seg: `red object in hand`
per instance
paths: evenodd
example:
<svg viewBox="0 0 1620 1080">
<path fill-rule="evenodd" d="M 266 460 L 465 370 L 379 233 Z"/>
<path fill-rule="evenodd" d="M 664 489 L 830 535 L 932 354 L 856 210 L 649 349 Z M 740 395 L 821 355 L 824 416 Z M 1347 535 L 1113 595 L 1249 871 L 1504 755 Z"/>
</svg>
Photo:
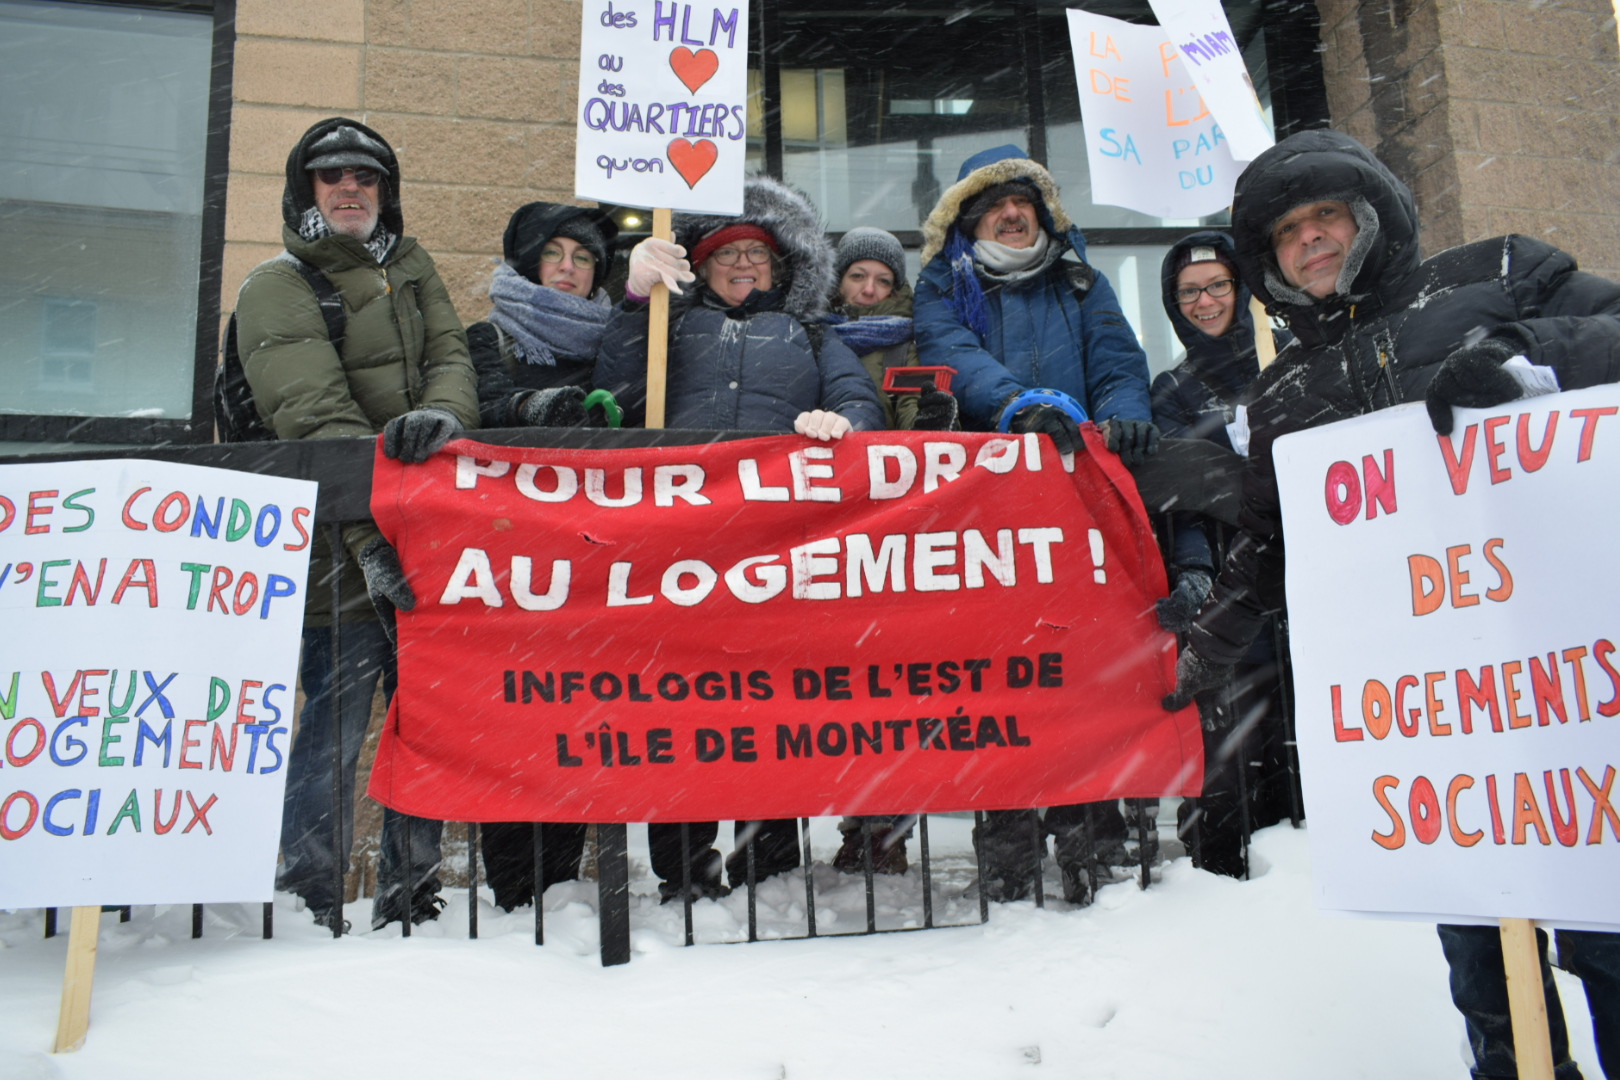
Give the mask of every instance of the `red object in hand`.
<svg viewBox="0 0 1620 1080">
<path fill-rule="evenodd" d="M 958 372 L 954 367 L 942 366 L 923 366 L 893 367 L 886 369 L 882 391 L 892 393 L 921 393 L 925 382 L 932 380 L 939 391 L 950 392 L 952 378 Z"/>
</svg>

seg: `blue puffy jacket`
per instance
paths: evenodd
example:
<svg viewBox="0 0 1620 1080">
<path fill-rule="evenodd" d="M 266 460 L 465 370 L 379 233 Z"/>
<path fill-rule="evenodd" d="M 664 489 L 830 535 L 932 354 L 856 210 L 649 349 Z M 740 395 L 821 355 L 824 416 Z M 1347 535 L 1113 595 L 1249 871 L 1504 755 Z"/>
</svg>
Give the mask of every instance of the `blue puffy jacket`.
<svg viewBox="0 0 1620 1080">
<path fill-rule="evenodd" d="M 949 365 L 959 371 L 952 387 L 971 427 L 993 429 L 1006 402 L 1024 390 L 1039 387 L 1058 389 L 1079 401 L 1093 420 L 1151 418 L 1147 359 L 1106 277 L 1085 262 L 1085 237 L 1061 209 L 1055 179 L 1016 147 L 1008 146 L 980 153 L 964 163 L 958 182 L 944 193 L 924 226 L 924 268 L 916 288 L 915 327 L 920 358 L 923 365 Z M 949 242 L 964 204 L 985 189 L 1015 179 L 1032 185 L 1043 195 L 1038 214 L 1042 228 L 1069 251 L 1043 273 L 1006 286 L 976 274 L 984 299 L 985 333 L 977 333 L 952 306 L 953 295 L 967 284 L 950 260 Z"/>
</svg>

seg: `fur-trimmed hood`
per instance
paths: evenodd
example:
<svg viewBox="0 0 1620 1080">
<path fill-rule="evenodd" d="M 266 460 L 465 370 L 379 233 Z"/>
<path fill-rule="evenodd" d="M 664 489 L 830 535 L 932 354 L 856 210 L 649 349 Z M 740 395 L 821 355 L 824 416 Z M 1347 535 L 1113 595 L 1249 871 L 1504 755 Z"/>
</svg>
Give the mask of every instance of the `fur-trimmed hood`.
<svg viewBox="0 0 1620 1080">
<path fill-rule="evenodd" d="M 981 152 L 967 159 L 961 167 L 957 181 L 943 193 L 923 224 L 924 241 L 920 258 L 925 266 L 943 250 L 964 206 L 977 194 L 995 185 L 1016 180 L 1028 182 L 1040 192 L 1042 204 L 1037 215 L 1042 226 L 1052 237 L 1061 241 L 1078 235 L 1073 222 L 1062 207 L 1057 183 L 1048 170 L 1030 158 L 1018 146 L 1006 145 Z M 1076 253 L 1084 257 L 1083 240 Z"/>
<path fill-rule="evenodd" d="M 827 299 L 835 289 L 834 252 L 816 208 L 802 192 L 765 175 L 749 175 L 744 182 L 744 211 L 737 217 L 689 213 L 676 214 L 672 223 L 676 241 L 691 251 L 702 237 L 728 225 L 751 224 L 768 231 L 780 247 L 776 287 L 783 290 L 783 310 L 802 322 L 813 321 L 826 309 Z"/>
<path fill-rule="evenodd" d="M 304 213 L 314 205 L 313 183 L 304 164 L 310 159 L 311 148 L 325 136 L 345 126 L 355 129 L 361 140 L 369 144 L 367 148 L 385 167 L 387 172 L 379 198 L 379 223 L 397 236 L 403 235 L 404 230 L 400 199 L 401 170 L 394 149 L 379 133 L 360 122 L 343 117 L 333 117 L 318 122 L 309 128 L 290 151 L 286 164 L 286 174 L 282 205 L 284 223 L 296 234 Z"/>
</svg>

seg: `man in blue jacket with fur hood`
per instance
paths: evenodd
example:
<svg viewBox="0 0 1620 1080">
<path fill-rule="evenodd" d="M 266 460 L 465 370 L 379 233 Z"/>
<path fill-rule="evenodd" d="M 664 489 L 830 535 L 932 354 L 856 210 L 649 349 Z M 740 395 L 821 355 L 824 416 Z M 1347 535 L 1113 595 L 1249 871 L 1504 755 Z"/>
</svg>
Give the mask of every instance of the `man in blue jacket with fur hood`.
<svg viewBox="0 0 1620 1080">
<path fill-rule="evenodd" d="M 1086 262 L 1084 236 L 1062 208 L 1055 178 L 1016 146 L 1008 145 L 980 152 L 963 163 L 956 183 L 946 190 L 924 224 L 923 271 L 916 290 L 915 327 L 921 363 L 952 366 L 959 371 L 953 385 L 968 429 L 1045 432 L 1063 453 L 1079 446 L 1077 421 L 1083 416 L 1108 425 L 1109 448 L 1134 465 L 1156 449 L 1157 431 L 1152 427 L 1147 359 L 1106 277 Z M 1026 392 L 1039 389 L 1059 393 L 1032 397 Z"/>
<path fill-rule="evenodd" d="M 1016 146 L 1006 145 L 969 157 L 924 224 L 923 269 L 915 294 L 915 330 L 921 363 L 958 369 L 953 385 L 967 429 L 1045 433 L 1063 454 L 1082 448 L 1077 424 L 1089 418 L 1104 426 L 1108 447 L 1133 467 L 1155 451 L 1159 434 L 1152 423 L 1147 359 L 1106 277 L 1086 262 L 1084 236 L 1063 210 L 1053 176 Z M 1106 864 L 1122 861 L 1127 829 L 1115 801 L 1081 806 L 1053 807 L 1039 825 L 1035 811 L 991 811 L 979 840 L 983 886 L 994 900 L 1019 900 L 1031 894 L 1045 850 L 1044 831 L 1054 834 L 1066 900 L 1084 904 L 1107 875 Z"/>
</svg>

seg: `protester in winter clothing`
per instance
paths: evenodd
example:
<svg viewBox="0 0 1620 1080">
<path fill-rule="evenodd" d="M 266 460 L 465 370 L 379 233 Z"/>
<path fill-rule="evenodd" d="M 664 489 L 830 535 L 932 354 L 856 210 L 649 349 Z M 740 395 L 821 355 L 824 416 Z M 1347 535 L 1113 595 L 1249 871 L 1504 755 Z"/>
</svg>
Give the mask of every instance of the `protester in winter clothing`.
<svg viewBox="0 0 1620 1080">
<path fill-rule="evenodd" d="M 1264 623 L 1283 603 L 1283 534 L 1271 446 L 1283 435 L 1406 402 L 1426 399 L 1437 431 L 1450 432 L 1453 404 L 1481 407 L 1510 401 L 1526 392 L 1505 361 L 1517 355 L 1549 370 L 1563 390 L 1620 380 L 1620 285 L 1577 270 L 1571 256 L 1536 239 L 1514 234 L 1464 245 L 1420 261 L 1415 206 L 1409 190 L 1358 142 L 1337 132 L 1318 130 L 1293 135 L 1261 154 L 1241 175 L 1235 196 L 1233 232 L 1241 277 L 1274 315 L 1284 316 L 1297 338 L 1258 379 L 1248 414 L 1249 441 L 1240 536 L 1225 561 L 1210 600 L 1203 605 L 1177 667 L 1177 689 L 1164 703 L 1174 709 L 1227 679 Z M 1499 935 L 1495 926 L 1440 926 L 1454 1001 L 1465 1017 L 1478 1078 L 1517 1076 Z M 1584 979 L 1604 1071 L 1620 1073 L 1620 935 L 1559 931 L 1560 963 Z M 1544 958 L 1543 973 L 1557 1076 L 1576 1077 L 1557 994 Z"/>
<path fill-rule="evenodd" d="M 627 422 L 641 422 L 645 414 L 648 316 L 645 300 L 659 280 L 672 287 L 668 366 L 667 413 L 670 428 L 796 432 L 826 440 L 853 430 L 881 430 L 884 416 L 870 378 L 849 348 L 818 321 L 834 285 L 832 251 L 814 208 L 803 194 L 766 176 L 746 179 L 742 216 L 677 215 L 674 225 L 678 244 L 649 238 L 632 251 L 626 299 L 610 319 L 598 359 L 596 384 L 611 391 L 625 410 Z M 721 896 L 720 855 L 711 848 L 717 824 L 692 823 L 684 850 L 678 823 L 649 825 L 652 862 L 665 901 L 681 895 L 683 867 L 689 867 L 695 896 Z M 796 823 L 791 819 L 737 824 L 738 848 L 725 864 L 733 886 L 746 879 L 746 841 L 753 839 L 757 879 L 800 865 Z"/>
<path fill-rule="evenodd" d="M 587 419 L 583 401 L 592 383 L 596 356 L 612 305 L 603 286 L 609 274 L 617 225 L 602 211 L 555 203 L 533 202 L 520 207 L 510 218 L 503 239 L 503 257 L 489 288 L 493 307 L 487 320 L 469 325 L 467 334 L 478 385 L 481 424 L 486 427 L 541 426 L 581 426 Z M 488 822 L 479 829 L 486 878 L 497 904 L 509 912 L 558 881 L 577 880 L 588 827 L 582 823 Z M 538 891 L 535 880 L 535 829 L 541 832 L 542 871 Z"/>
<path fill-rule="evenodd" d="M 1226 233 L 1201 230 L 1173 244 L 1162 264 L 1163 307 L 1186 350 L 1178 365 L 1156 377 L 1152 386 L 1153 419 L 1166 438 L 1206 439 L 1232 453 L 1247 450 L 1241 439 L 1248 392 L 1259 375 L 1249 291 L 1238 278 L 1234 247 Z M 1237 878 L 1247 874 L 1243 793 L 1248 793 L 1248 828 L 1269 826 L 1291 815 L 1294 799 L 1293 771 L 1288 761 L 1289 721 L 1279 698 L 1280 660 L 1276 625 L 1256 639 L 1245 657 L 1234 695 L 1208 694 L 1199 699 L 1205 742 L 1205 773 L 1202 796 L 1181 802 L 1177 829 L 1198 867 Z M 1212 586 L 1214 569 L 1230 538 L 1227 528 L 1199 515 L 1170 514 L 1172 593 L 1158 603 L 1159 622 L 1169 632 L 1184 633 Z M 1287 331 L 1279 331 L 1278 344 L 1292 340 Z M 1240 730 L 1234 730 L 1235 717 L 1245 718 Z M 1238 769 L 1249 771 L 1242 784 Z M 1241 433 L 1234 447 L 1232 431 Z"/>
<path fill-rule="evenodd" d="M 953 389 L 969 430 L 1036 431 L 1050 436 L 1062 454 L 1082 448 L 1077 422 L 1087 418 L 1104 424 L 1108 447 L 1133 465 L 1156 451 L 1159 435 L 1152 423 L 1146 357 L 1123 314 L 1107 278 L 1085 261 L 1085 238 L 1062 208 L 1055 178 L 1020 149 L 1009 145 L 982 151 L 962 164 L 956 184 L 945 191 L 924 224 L 923 269 L 916 298 L 916 334 L 922 364 L 957 368 Z M 1087 903 L 1095 884 L 1106 875 L 1103 862 L 1123 859 L 1127 829 L 1116 801 L 1051 809 L 1044 827 L 1055 834 L 1067 899 Z M 1000 901 L 1031 895 L 1046 845 L 1036 811 L 989 812 L 979 844 L 981 876 L 990 895 Z M 1029 399 L 1029 390 L 1055 390 L 1069 400 Z"/>
<path fill-rule="evenodd" d="M 1019 399 L 1032 388 L 1052 389 L 1066 395 L 1092 420 L 1107 423 L 1108 446 L 1132 465 L 1155 451 L 1158 435 L 1151 423 L 1146 358 L 1105 276 L 1085 261 L 1085 238 L 1062 208 L 1052 174 L 1010 144 L 979 153 L 962 164 L 956 184 L 945 191 L 924 224 L 923 270 L 917 290 L 916 333 L 922 364 L 954 366 L 958 372 L 953 387 L 970 430 L 993 430 L 1004 421 L 1012 432 L 1039 431 L 1052 435 L 1060 452 L 1072 452 L 1079 444 L 1077 422 L 1068 410 L 1049 404 L 1020 404 Z"/>
<path fill-rule="evenodd" d="M 583 398 L 592 385 L 596 355 L 612 308 L 604 286 L 609 274 L 617 226 L 606 212 L 561 204 L 536 202 L 520 207 L 510 218 L 503 240 L 504 261 L 497 266 L 489 291 L 493 307 L 488 319 L 466 328 L 472 360 L 479 375 L 480 422 L 484 427 L 569 426 L 584 422 Z"/>
<path fill-rule="evenodd" d="M 838 284 L 830 312 L 822 318 L 857 355 L 878 388 L 888 427 L 897 429 L 948 430 L 956 423 L 957 407 L 954 397 L 934 387 L 931 379 L 921 391 L 883 393 L 885 377 L 889 368 L 917 366 L 918 362 L 912 320 L 913 294 L 907 279 L 903 247 L 895 236 L 877 228 L 859 227 L 848 231 L 836 245 L 834 270 Z M 919 405 L 925 406 L 919 424 Z"/>
<path fill-rule="evenodd" d="M 476 385 L 461 324 L 431 259 L 404 230 L 399 198 L 400 170 L 393 150 L 377 132 L 350 119 L 331 118 L 312 125 L 288 155 L 283 205 L 285 252 L 250 271 L 239 292 L 236 310 L 238 347 L 259 414 L 280 440 L 384 434 L 384 453 L 408 462 L 423 461 L 460 430 L 478 424 Z M 301 896 L 323 926 L 341 925 L 341 895 L 337 877 L 352 844 L 352 800 L 344 799 L 340 844 L 333 839 L 331 740 L 334 721 L 343 733 L 345 790 L 350 790 L 378 679 L 390 697 L 396 680 L 390 632 L 393 605 L 409 608 L 415 601 L 391 547 L 369 523 L 346 528 L 341 613 L 341 716 L 333 721 L 333 615 L 328 602 L 333 563 L 319 543 L 312 554 L 301 667 L 306 703 L 289 757 L 278 886 Z M 437 916 L 440 824 L 385 811 L 374 927 L 409 915 L 416 921 Z M 342 348 L 335 348 L 313 291 L 298 268 L 300 262 L 325 276 L 341 297 L 346 315 Z M 385 623 L 365 600 L 369 591 L 377 598 Z"/>
</svg>

